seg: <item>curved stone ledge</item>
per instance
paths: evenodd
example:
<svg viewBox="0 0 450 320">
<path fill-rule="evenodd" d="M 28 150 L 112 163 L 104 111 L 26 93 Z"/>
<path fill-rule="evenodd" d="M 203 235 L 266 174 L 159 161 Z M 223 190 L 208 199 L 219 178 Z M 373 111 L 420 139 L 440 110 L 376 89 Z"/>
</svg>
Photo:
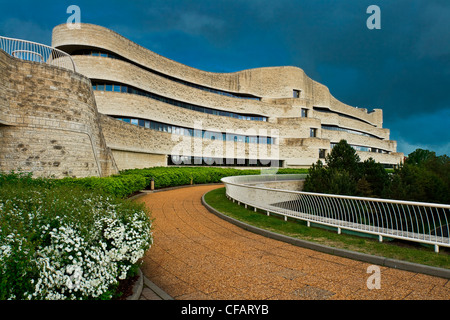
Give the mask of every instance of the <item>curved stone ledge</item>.
<svg viewBox="0 0 450 320">
<path fill-rule="evenodd" d="M 264 102 L 240 99 L 233 98 L 208 92 L 187 86 L 153 74 L 126 62 L 109 58 L 94 57 L 88 56 L 75 56 L 74 60 L 77 64 L 78 70 L 91 79 L 107 80 L 113 82 L 126 84 L 164 97 L 169 97 L 175 100 L 224 111 L 239 113 L 252 114 L 269 117 L 279 114 L 280 108 Z"/>
</svg>

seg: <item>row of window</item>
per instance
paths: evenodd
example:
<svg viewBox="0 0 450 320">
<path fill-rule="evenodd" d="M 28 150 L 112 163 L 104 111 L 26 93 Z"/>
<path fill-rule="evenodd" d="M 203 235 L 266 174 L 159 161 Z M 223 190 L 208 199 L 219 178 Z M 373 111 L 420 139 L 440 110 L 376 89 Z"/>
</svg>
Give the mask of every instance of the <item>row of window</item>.
<svg viewBox="0 0 450 320">
<path fill-rule="evenodd" d="M 126 93 L 134 94 L 143 96 L 163 102 L 169 104 L 179 107 L 204 113 L 222 116 L 230 117 L 242 120 L 263 121 L 267 121 L 267 117 L 245 114 L 241 114 L 219 110 L 201 106 L 195 105 L 188 103 L 165 97 L 149 92 L 127 85 L 122 84 L 118 83 L 111 83 L 101 82 L 94 80 L 92 80 L 93 90 L 102 91 L 108 91 Z"/>
<path fill-rule="evenodd" d="M 251 136 L 218 132 L 203 130 L 194 129 L 183 127 L 176 126 L 154 121 L 142 119 L 114 116 L 113 117 L 119 120 L 153 130 L 181 135 L 189 136 L 194 137 L 198 137 L 204 139 L 229 141 L 250 143 L 265 144 L 275 144 L 275 138 L 263 136 Z"/>
<path fill-rule="evenodd" d="M 251 159 L 222 158 L 206 157 L 200 157 L 184 156 L 172 155 L 168 157 L 168 166 L 180 166 L 184 165 L 195 166 L 213 166 L 250 167 L 283 167 L 283 160 L 273 160 Z"/>
<path fill-rule="evenodd" d="M 356 130 L 348 129 L 332 125 L 321 125 L 322 129 L 327 130 L 341 131 L 359 135 L 374 138 L 381 140 L 383 140 L 377 136 L 370 134 L 361 132 Z"/>
<path fill-rule="evenodd" d="M 349 145 L 352 147 L 356 150 L 358 151 L 371 152 L 380 153 L 389 154 L 389 151 L 388 151 L 382 149 L 371 147 L 362 146 L 354 145 Z M 338 143 L 330 143 L 331 148 L 332 148 Z"/>
<path fill-rule="evenodd" d="M 242 99 L 247 99 L 260 101 L 262 99 L 255 96 L 243 94 L 233 93 L 207 87 L 186 81 L 173 77 L 149 68 L 144 67 L 127 59 L 121 57 L 115 54 L 100 50 L 82 49 L 84 50 L 78 50 L 73 52 L 72 55 L 87 55 L 105 57 L 122 60 L 135 65 L 148 71 L 152 73 L 178 83 L 198 89 L 230 97 Z"/>
</svg>

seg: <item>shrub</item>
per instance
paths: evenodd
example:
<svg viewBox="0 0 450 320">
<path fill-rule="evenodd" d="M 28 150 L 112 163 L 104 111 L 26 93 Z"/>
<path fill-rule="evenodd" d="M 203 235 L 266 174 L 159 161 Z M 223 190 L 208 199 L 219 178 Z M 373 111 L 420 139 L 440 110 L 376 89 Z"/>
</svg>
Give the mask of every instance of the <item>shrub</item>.
<svg viewBox="0 0 450 320">
<path fill-rule="evenodd" d="M 152 243 L 151 222 L 147 211 L 143 205 L 119 199 L 104 193 L 66 185 L 53 185 L 51 180 L 45 187 L 38 185 L 41 181 L 33 182 L 26 179 L 22 181 L 13 176 L 0 175 L 0 264 L 0 299 L 111 299 L 119 280 L 128 276 L 131 271 L 135 270 L 139 260 Z"/>
<path fill-rule="evenodd" d="M 361 176 L 361 167 L 359 161 L 360 159 L 356 152 L 345 140 L 341 140 L 332 150 L 330 154 L 326 157 L 327 166 L 324 166 L 320 160 L 309 169 L 309 175 L 305 178 L 304 191 L 323 193 L 349 195 L 356 195 L 357 183 Z"/>
<path fill-rule="evenodd" d="M 192 182 L 194 184 L 219 183 L 223 177 L 239 175 L 254 175 L 261 174 L 261 170 L 255 169 L 240 169 L 228 168 L 206 167 L 154 167 L 152 168 L 123 170 L 120 175 L 122 177 L 130 175 L 138 175 L 145 177 L 148 184 L 147 189 L 152 178 L 154 179 L 154 184 L 156 189 L 177 186 L 188 185 Z M 299 173 L 307 173 L 307 169 L 285 169 L 283 168 L 278 170 L 278 174 Z"/>
<path fill-rule="evenodd" d="M 102 191 L 117 197 L 124 198 L 138 191 L 146 188 L 149 183 L 145 176 L 139 175 L 114 175 L 116 176 L 104 177 L 97 177 L 75 178 L 64 178 L 59 180 L 55 180 L 53 183 L 58 185 L 81 186 L 87 189 L 92 190 Z"/>
</svg>

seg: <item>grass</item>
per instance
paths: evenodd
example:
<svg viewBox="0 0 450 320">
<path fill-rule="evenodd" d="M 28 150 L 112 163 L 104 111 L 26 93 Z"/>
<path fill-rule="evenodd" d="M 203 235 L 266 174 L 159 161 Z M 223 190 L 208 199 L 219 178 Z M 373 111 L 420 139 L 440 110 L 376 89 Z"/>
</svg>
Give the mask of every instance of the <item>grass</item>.
<svg viewBox="0 0 450 320">
<path fill-rule="evenodd" d="M 317 227 L 312 224 L 309 228 L 305 222 L 295 219 L 289 219 L 285 222 L 283 217 L 272 215 L 268 216 L 264 213 L 260 212 L 254 212 L 253 208 L 247 209 L 227 199 L 225 192 L 225 188 L 220 188 L 209 192 L 205 196 L 205 201 L 211 206 L 220 212 L 235 219 L 260 228 L 299 239 L 310 241 L 337 248 L 394 259 L 431 266 L 450 269 L 450 250 L 444 247 L 440 247 L 440 252 L 437 254 L 432 246 L 427 246 L 416 243 L 397 240 L 379 242 L 377 238 L 373 238 L 348 234 L 343 230 L 341 235 L 335 231 Z"/>
</svg>

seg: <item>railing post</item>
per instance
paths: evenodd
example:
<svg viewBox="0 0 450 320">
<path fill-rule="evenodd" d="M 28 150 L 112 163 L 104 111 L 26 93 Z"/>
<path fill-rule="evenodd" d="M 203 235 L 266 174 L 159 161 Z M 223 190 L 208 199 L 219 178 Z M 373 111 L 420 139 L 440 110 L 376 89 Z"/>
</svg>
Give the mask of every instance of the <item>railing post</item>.
<svg viewBox="0 0 450 320">
<path fill-rule="evenodd" d="M 434 251 L 437 253 L 439 253 L 439 245 L 435 244 L 434 247 Z"/>
</svg>

